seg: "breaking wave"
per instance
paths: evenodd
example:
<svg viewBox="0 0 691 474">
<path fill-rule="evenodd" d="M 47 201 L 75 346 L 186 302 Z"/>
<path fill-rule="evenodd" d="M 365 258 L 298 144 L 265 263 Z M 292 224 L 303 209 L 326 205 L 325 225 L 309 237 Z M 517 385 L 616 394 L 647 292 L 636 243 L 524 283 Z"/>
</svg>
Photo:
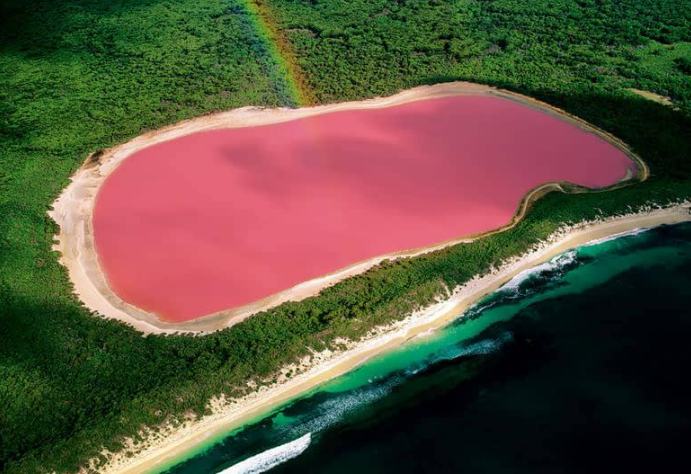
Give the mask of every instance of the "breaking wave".
<svg viewBox="0 0 691 474">
<path fill-rule="evenodd" d="M 497 351 L 508 342 L 513 341 L 513 336 L 510 332 L 506 331 L 498 337 L 494 339 L 488 339 L 477 342 L 467 346 L 460 356 L 477 355 L 484 355 L 496 352 Z"/>
<path fill-rule="evenodd" d="M 516 294 L 516 296 L 526 296 L 522 290 L 524 283 L 538 279 L 544 279 L 549 282 L 561 279 L 565 273 L 572 269 L 580 263 L 579 260 L 578 249 L 574 249 L 557 256 L 549 261 L 521 272 L 504 285 L 498 292 L 500 294 Z M 599 239 L 591 241 L 582 247 L 589 247 L 616 240 L 625 237 L 638 235 L 646 232 L 650 230 L 649 228 L 637 228 L 632 230 L 615 234 Z M 486 306 L 481 309 L 488 309 Z"/>
<path fill-rule="evenodd" d="M 611 235 L 600 239 L 596 239 L 589 242 L 583 246 L 588 247 L 612 241 L 624 237 L 638 235 L 642 233 L 646 232 L 650 230 L 650 228 L 637 228 L 630 231 L 623 232 Z"/>
<path fill-rule="evenodd" d="M 282 437 L 294 437 L 306 432 L 319 433 L 339 423 L 350 414 L 387 396 L 398 386 L 404 383 L 408 378 L 446 361 L 450 361 L 465 357 L 490 354 L 500 350 L 503 345 L 513 340 L 513 335 L 509 332 L 504 332 L 497 337 L 474 342 L 451 345 L 437 351 L 424 359 L 401 370 L 380 378 L 370 379 L 366 385 L 340 393 L 329 393 L 324 399 L 317 401 L 312 399 L 315 403 L 308 410 L 298 414 L 293 414 L 294 421 L 282 427 L 274 426 Z"/>
<path fill-rule="evenodd" d="M 262 473 L 302 454 L 309 446 L 311 442 L 311 432 L 293 441 L 277 447 L 273 448 L 251 457 L 220 472 L 219 474 L 255 474 Z"/>
<path fill-rule="evenodd" d="M 507 331 L 493 339 L 486 339 L 466 345 L 457 345 L 449 346 L 437 352 L 423 361 L 410 367 L 406 371 L 406 375 L 414 375 L 433 365 L 441 362 L 454 360 L 463 357 L 491 354 L 499 350 L 505 344 L 513 340 L 513 335 Z"/>
<path fill-rule="evenodd" d="M 558 282 L 570 271 L 583 263 L 587 263 L 587 258 L 581 259 L 576 249 L 554 257 L 549 261 L 523 271 L 519 273 L 506 283 L 493 294 L 468 308 L 464 314 L 454 324 L 463 324 L 467 321 L 479 317 L 483 312 L 508 303 L 513 303 L 516 299 L 525 298 L 543 292 L 550 288 L 552 283 Z"/>
<path fill-rule="evenodd" d="M 562 278 L 564 274 L 578 265 L 578 255 L 577 250 L 572 250 L 556 257 L 547 262 L 541 264 L 521 272 L 499 289 L 498 293 L 503 295 L 512 294 L 518 297 L 525 296 L 521 290 L 525 283 L 540 278 L 548 281 L 554 281 Z"/>
<path fill-rule="evenodd" d="M 290 434 L 294 435 L 298 432 L 320 432 L 339 422 L 348 414 L 389 394 L 392 389 L 403 381 L 401 377 L 392 376 L 383 381 L 376 382 L 357 389 L 336 395 L 332 394 L 325 400 L 309 411 L 309 415 L 303 414 L 300 418 L 300 422 L 287 428 L 285 435 Z"/>
<path fill-rule="evenodd" d="M 490 309 L 496 306 L 499 302 L 497 298 L 492 298 L 487 302 L 483 302 L 477 303 L 467 309 L 462 318 L 458 318 L 454 324 L 463 324 L 466 320 L 475 318 L 481 315 L 485 311 Z"/>
</svg>

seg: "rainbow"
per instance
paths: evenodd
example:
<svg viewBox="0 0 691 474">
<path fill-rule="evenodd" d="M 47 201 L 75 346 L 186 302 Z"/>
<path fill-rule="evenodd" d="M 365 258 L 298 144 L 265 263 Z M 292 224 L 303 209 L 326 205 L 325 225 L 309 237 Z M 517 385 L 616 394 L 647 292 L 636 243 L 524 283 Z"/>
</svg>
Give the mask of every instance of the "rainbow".
<svg viewBox="0 0 691 474">
<path fill-rule="evenodd" d="M 285 79 L 292 107 L 315 105 L 316 100 L 307 84 L 304 73 L 297 63 L 297 58 L 288 39 L 282 35 L 276 19 L 269 7 L 265 4 L 264 0 L 243 0 L 258 34 L 266 45 L 271 58 L 277 65 L 282 77 Z"/>
</svg>

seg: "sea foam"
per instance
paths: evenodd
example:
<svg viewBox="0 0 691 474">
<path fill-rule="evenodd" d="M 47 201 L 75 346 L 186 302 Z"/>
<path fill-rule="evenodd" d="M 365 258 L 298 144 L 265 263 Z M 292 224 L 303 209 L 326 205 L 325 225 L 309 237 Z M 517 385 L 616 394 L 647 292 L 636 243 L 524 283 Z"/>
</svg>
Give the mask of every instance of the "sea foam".
<svg viewBox="0 0 691 474">
<path fill-rule="evenodd" d="M 289 432 L 301 431 L 318 432 L 323 431 L 339 422 L 347 415 L 353 412 L 363 406 L 374 402 L 384 397 L 390 393 L 391 389 L 403 381 L 400 377 L 393 376 L 382 382 L 369 384 L 357 389 L 334 396 L 320 403 L 318 407 L 311 411 L 315 416 L 304 416 L 299 424 L 296 426 L 288 428 Z"/>
<path fill-rule="evenodd" d="M 262 473 L 302 454 L 309 446 L 311 442 L 311 432 L 295 440 L 280 446 L 273 448 L 251 457 L 222 471 L 218 474 L 255 474 Z"/>
<path fill-rule="evenodd" d="M 637 228 L 630 231 L 623 232 L 611 235 L 600 239 L 596 239 L 591 241 L 585 245 L 587 247 L 597 245 L 615 240 L 624 237 L 637 235 L 645 232 L 651 229 L 649 228 Z"/>
<path fill-rule="evenodd" d="M 503 286 L 499 291 L 504 291 L 513 292 L 517 291 L 524 282 L 533 277 L 539 276 L 548 272 L 555 272 L 565 268 L 573 264 L 577 261 L 577 250 L 573 250 L 555 257 L 549 261 L 523 271 L 518 274 Z"/>
<path fill-rule="evenodd" d="M 505 332 L 494 339 L 486 339 L 466 345 L 462 344 L 452 345 L 444 348 L 419 363 L 410 366 L 406 371 L 406 375 L 415 375 L 436 364 L 441 362 L 452 361 L 464 357 L 491 354 L 501 349 L 504 344 L 513 340 L 513 335 L 509 332 Z"/>
</svg>

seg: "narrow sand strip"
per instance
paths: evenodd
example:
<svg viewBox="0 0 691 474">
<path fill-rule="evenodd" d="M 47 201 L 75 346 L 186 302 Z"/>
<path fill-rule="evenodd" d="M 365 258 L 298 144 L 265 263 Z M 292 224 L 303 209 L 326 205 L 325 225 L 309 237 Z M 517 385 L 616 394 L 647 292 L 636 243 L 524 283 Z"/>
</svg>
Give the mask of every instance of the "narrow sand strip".
<svg viewBox="0 0 691 474">
<path fill-rule="evenodd" d="M 652 101 L 663 105 L 672 106 L 673 104 L 671 97 L 667 96 L 663 96 L 652 92 L 638 89 L 634 88 L 628 88 L 627 90 L 642 97 Z"/>
<path fill-rule="evenodd" d="M 515 258 L 485 276 L 477 278 L 455 289 L 450 298 L 411 315 L 404 320 L 377 331 L 363 341 L 349 345 L 349 349 L 342 352 L 316 354 L 292 379 L 284 379 L 269 387 L 263 387 L 248 396 L 225 403 L 221 400 L 214 400 L 210 404 L 213 414 L 196 421 L 190 421 L 178 427 L 165 426 L 156 434 L 145 436 L 148 440 L 136 448 L 130 441 L 126 443 L 132 452 L 129 457 L 123 452 L 110 456 L 109 463 L 96 469 L 103 474 L 130 474 L 150 472 L 179 460 L 209 439 L 218 437 L 258 416 L 322 383 L 351 370 L 373 356 L 399 346 L 411 338 L 429 334 L 453 320 L 482 298 L 495 291 L 519 273 L 549 260 L 561 253 L 597 240 L 640 229 L 691 221 L 691 201 L 663 208 L 647 208 L 631 214 L 565 227 L 524 255 Z"/>
<path fill-rule="evenodd" d="M 613 144 L 629 156 L 637 165 L 637 175 L 626 177 L 619 185 L 647 179 L 648 167 L 624 143 L 612 136 L 565 112 L 525 96 L 471 83 L 455 82 L 411 89 L 390 97 L 299 109 L 277 109 L 243 108 L 191 120 L 142 135 L 122 145 L 91 155 L 73 177 L 71 183 L 55 202 L 49 214 L 61 227 L 55 249 L 61 252 L 61 261 L 67 268 L 76 293 L 82 302 L 91 310 L 101 315 L 122 321 L 145 333 L 161 333 L 184 332 L 205 333 L 229 327 L 253 314 L 279 305 L 287 301 L 298 301 L 317 294 L 323 289 L 351 276 L 361 273 L 387 259 L 415 256 L 512 228 L 522 218 L 533 201 L 550 191 L 564 191 L 563 183 L 548 183 L 533 190 L 524 197 L 513 219 L 502 228 L 483 234 L 459 238 L 426 247 L 393 253 L 356 263 L 331 274 L 302 283 L 291 288 L 245 306 L 230 309 L 185 322 L 173 323 L 160 320 L 157 315 L 147 312 L 120 299 L 109 287 L 94 247 L 92 216 L 97 193 L 105 179 L 128 157 L 140 150 L 155 144 L 202 131 L 272 124 L 333 112 L 347 110 L 384 108 L 421 100 L 463 95 L 490 95 L 507 99 L 535 108 L 575 125 Z"/>
</svg>

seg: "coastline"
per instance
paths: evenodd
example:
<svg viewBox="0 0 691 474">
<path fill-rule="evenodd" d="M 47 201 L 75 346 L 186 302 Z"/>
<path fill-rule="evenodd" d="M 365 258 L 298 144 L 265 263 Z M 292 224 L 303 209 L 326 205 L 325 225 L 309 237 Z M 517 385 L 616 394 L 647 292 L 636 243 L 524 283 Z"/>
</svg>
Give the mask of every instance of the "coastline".
<svg viewBox="0 0 691 474">
<path fill-rule="evenodd" d="M 596 135 L 620 149 L 637 165 L 636 176 L 627 176 L 619 183 L 596 192 L 647 179 L 649 172 L 644 162 L 625 144 L 611 135 L 561 110 L 526 96 L 482 85 L 462 82 L 454 82 L 410 89 L 389 97 L 296 109 L 267 109 L 247 107 L 193 119 L 142 135 L 120 146 L 92 154 L 74 175 L 70 184 L 53 204 L 53 208 L 48 214 L 61 227 L 54 250 L 61 252 L 60 262 L 66 267 L 76 295 L 91 310 L 103 316 L 121 321 L 144 333 L 188 333 L 203 334 L 229 327 L 256 313 L 272 308 L 288 301 L 298 301 L 317 294 L 323 289 L 351 276 L 361 273 L 387 259 L 412 257 L 507 230 L 518 223 L 532 203 L 546 193 L 556 190 L 565 192 L 565 183 L 546 183 L 528 192 L 522 199 L 512 219 L 502 227 L 479 234 L 466 236 L 420 248 L 406 250 L 378 256 L 338 270 L 330 274 L 312 279 L 244 306 L 229 309 L 184 322 L 174 323 L 161 320 L 156 315 L 123 301 L 110 288 L 100 265 L 94 244 L 92 216 L 97 194 L 103 182 L 125 159 L 141 149 L 189 134 L 212 130 L 267 125 L 339 111 L 384 108 L 415 101 L 463 95 L 489 95 L 513 101 L 549 114 Z M 574 192 L 583 192 L 578 187 Z"/>
<path fill-rule="evenodd" d="M 159 435 L 145 435 L 146 441 L 135 449 L 132 443 L 125 443 L 133 451 L 113 454 L 105 465 L 98 467 L 92 460 L 92 468 L 103 474 L 125 473 L 130 474 L 152 472 L 186 456 L 206 440 L 219 437 L 257 417 L 315 387 L 362 364 L 371 357 L 399 346 L 414 337 L 422 337 L 447 324 L 479 300 L 498 289 L 519 273 L 544 262 L 565 251 L 597 241 L 640 229 L 691 221 L 691 202 L 687 201 L 662 208 L 648 207 L 630 214 L 592 221 L 562 228 L 528 252 L 514 258 L 482 277 L 477 277 L 455 289 L 450 297 L 374 333 L 340 352 L 316 354 L 294 378 L 281 380 L 272 386 L 262 387 L 254 393 L 228 403 L 218 400 L 211 401 L 212 414 L 195 421 L 189 421 L 178 427 L 166 426 Z"/>
</svg>

